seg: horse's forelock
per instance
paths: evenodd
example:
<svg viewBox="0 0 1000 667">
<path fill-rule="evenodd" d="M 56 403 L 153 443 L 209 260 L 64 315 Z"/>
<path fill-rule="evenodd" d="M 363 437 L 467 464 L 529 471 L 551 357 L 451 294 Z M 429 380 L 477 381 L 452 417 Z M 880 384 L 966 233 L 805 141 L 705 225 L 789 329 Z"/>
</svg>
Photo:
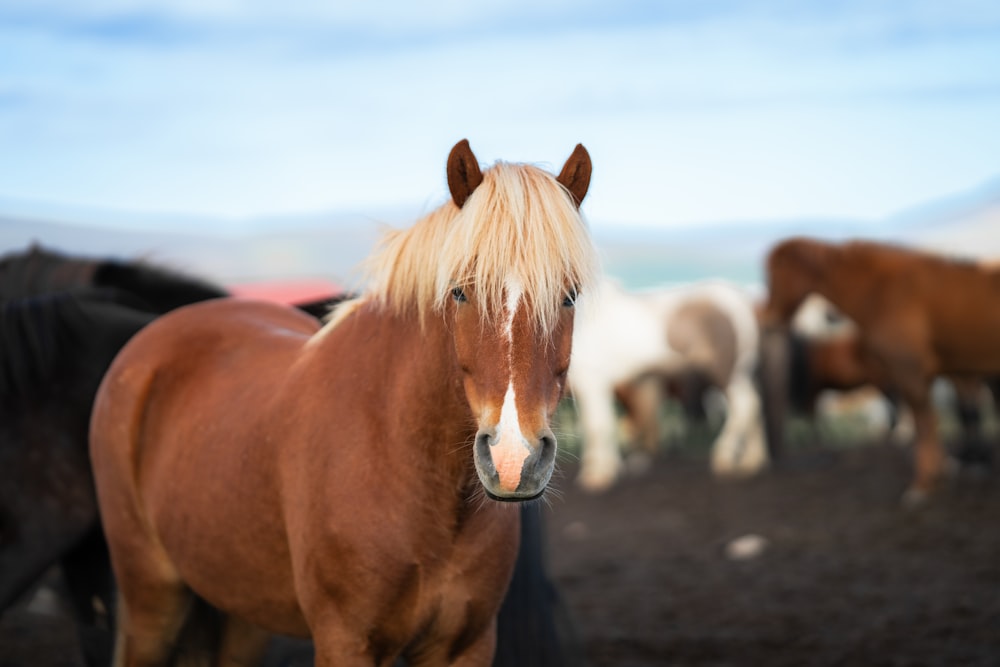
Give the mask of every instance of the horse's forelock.
<svg viewBox="0 0 1000 667">
<path fill-rule="evenodd" d="M 374 292 L 381 301 L 402 312 L 413 307 L 421 318 L 432 311 L 441 311 L 455 285 L 474 288 L 483 314 L 501 316 L 507 300 L 506 288 L 513 281 L 521 287 L 531 318 L 547 331 L 553 326 L 567 289 L 588 289 L 598 273 L 598 259 L 588 231 L 570 194 L 552 175 L 533 166 L 500 162 L 483 172 L 484 180 L 459 209 L 451 200 L 404 232 L 391 232 L 383 242 L 382 249 L 370 266 Z"/>
</svg>

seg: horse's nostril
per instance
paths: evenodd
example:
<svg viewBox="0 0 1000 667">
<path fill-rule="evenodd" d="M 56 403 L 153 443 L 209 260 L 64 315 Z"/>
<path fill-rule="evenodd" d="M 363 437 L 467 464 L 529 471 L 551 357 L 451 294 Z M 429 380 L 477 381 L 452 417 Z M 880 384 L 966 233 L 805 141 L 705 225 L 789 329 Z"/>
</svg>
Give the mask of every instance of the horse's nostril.
<svg viewBox="0 0 1000 667">
<path fill-rule="evenodd" d="M 477 449 L 484 450 L 488 450 L 489 446 L 492 444 L 493 438 L 489 432 L 484 431 L 480 431 L 477 435 L 475 445 Z"/>
<path fill-rule="evenodd" d="M 549 431 L 540 436 L 537 452 L 538 460 L 546 464 L 553 460 L 555 456 L 557 444 L 556 437 Z"/>
</svg>

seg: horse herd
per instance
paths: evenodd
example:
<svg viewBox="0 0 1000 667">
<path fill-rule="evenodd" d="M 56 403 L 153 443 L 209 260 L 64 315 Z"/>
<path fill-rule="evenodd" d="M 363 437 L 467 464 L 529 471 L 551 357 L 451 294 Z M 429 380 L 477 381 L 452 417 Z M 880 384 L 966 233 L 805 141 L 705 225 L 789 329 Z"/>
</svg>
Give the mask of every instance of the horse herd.
<svg viewBox="0 0 1000 667">
<path fill-rule="evenodd" d="M 725 398 L 725 421 L 713 446 L 709 466 L 718 476 L 746 476 L 781 462 L 788 408 L 822 390 L 873 386 L 910 408 L 916 429 L 913 483 L 903 496 L 908 506 L 926 500 L 943 479 L 945 458 L 929 393 L 935 378 L 986 384 L 1000 371 L 1000 315 L 983 306 L 1000 291 L 1000 270 L 871 242 L 830 243 L 800 238 L 780 242 L 768 253 L 766 299 L 722 280 L 635 293 L 600 275 L 598 257 L 579 210 L 590 184 L 591 157 L 578 145 L 557 176 L 526 164 L 499 162 L 484 171 L 464 140 L 452 149 L 445 168 L 451 199 L 408 229 L 387 234 L 368 261 L 368 289 L 358 295 L 291 307 L 232 297 L 219 285 L 144 264 L 68 257 L 35 247 L 0 261 L 0 467 L 0 610 L 14 606 L 58 566 L 87 665 L 158 665 L 190 660 L 219 665 L 296 664 L 292 653 L 318 665 L 578 665 L 583 660 L 578 636 L 546 569 L 539 503 L 558 461 L 553 422 L 564 395 L 575 404 L 582 438 L 578 484 L 594 492 L 610 488 L 627 469 L 617 422 L 624 412 L 640 449 L 629 461 L 649 460 L 659 448 L 663 395 L 672 394 L 697 414 L 710 387 Z M 802 340 L 789 325 L 811 294 L 823 295 L 852 325 L 842 337 Z M 278 635 L 310 639 L 307 647 L 275 648 Z"/>
</svg>

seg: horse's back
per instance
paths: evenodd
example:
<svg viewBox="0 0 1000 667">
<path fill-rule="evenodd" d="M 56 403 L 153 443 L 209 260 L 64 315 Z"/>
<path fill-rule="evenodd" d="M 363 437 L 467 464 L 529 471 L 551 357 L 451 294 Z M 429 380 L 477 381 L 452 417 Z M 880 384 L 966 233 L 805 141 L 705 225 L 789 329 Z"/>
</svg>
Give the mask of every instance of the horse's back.
<svg viewBox="0 0 1000 667">
<path fill-rule="evenodd" d="M 757 362 L 759 332 L 753 299 L 749 291 L 736 284 L 720 280 L 709 280 L 677 288 L 663 290 L 650 294 L 665 319 L 664 324 L 673 347 L 707 348 L 701 353 L 712 357 L 711 366 L 718 382 L 738 368 L 747 373 Z M 684 328 L 689 329 L 686 335 L 682 332 Z M 680 343 L 685 338 L 690 340 Z"/>
<path fill-rule="evenodd" d="M 657 312 L 633 292 L 628 292 L 615 283 L 606 280 L 599 287 L 596 294 L 582 308 L 574 328 L 573 355 L 570 367 L 570 383 L 578 386 L 597 379 L 614 383 L 625 381 L 656 366 L 664 354 L 664 341 Z"/>
<path fill-rule="evenodd" d="M 868 307 L 859 323 L 870 340 L 874 334 L 885 349 L 897 350 L 900 334 L 912 341 L 913 346 L 932 350 L 937 358 L 931 369 L 935 372 L 964 372 L 975 373 L 1000 371 L 1000 347 L 996 343 L 1000 330 L 1000 309 L 988 307 L 1000 298 L 1000 271 L 989 265 L 906 248 L 859 242 L 845 246 L 853 272 L 841 272 L 867 279 L 865 290 Z"/>
<path fill-rule="evenodd" d="M 674 311 L 672 320 L 666 328 L 668 341 L 671 347 L 687 360 L 690 364 L 703 372 L 718 386 L 726 386 L 736 364 L 739 348 L 738 335 L 732 319 L 715 305 L 704 301 L 691 300 L 682 304 Z"/>
<path fill-rule="evenodd" d="M 226 414 L 225 404 L 249 398 L 248 393 L 263 393 L 274 389 L 273 381 L 293 362 L 296 353 L 319 327 L 316 319 L 290 308 L 269 303 L 236 299 L 220 299 L 186 306 L 157 319 L 131 339 L 116 357 L 104 378 L 95 401 L 91 425 L 92 451 L 96 464 L 105 454 L 114 455 L 114 447 L 134 448 L 144 434 L 161 435 L 168 431 L 184 432 L 187 424 L 195 424 L 199 415 L 210 413 L 210 407 L 223 406 L 222 414 Z M 127 436 L 128 443 L 112 443 L 118 434 Z M 125 425 L 143 432 L 121 433 Z M 148 456 L 154 444 L 150 441 L 142 455 Z"/>
<path fill-rule="evenodd" d="M 293 308 L 267 302 L 234 298 L 220 298 L 184 306 L 156 319 L 124 347 L 109 372 L 113 375 L 121 366 L 162 366 L 179 363 L 196 374 L 201 363 L 210 367 L 218 363 L 221 353 L 260 348 L 266 348 L 277 354 L 292 352 L 319 329 L 319 322 L 314 318 Z"/>
</svg>

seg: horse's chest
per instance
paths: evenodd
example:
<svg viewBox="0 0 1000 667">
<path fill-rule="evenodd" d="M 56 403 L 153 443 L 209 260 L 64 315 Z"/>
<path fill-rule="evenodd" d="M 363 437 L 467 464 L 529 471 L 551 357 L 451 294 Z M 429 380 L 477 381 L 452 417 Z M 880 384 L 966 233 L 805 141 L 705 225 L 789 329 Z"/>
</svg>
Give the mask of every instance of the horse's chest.
<svg viewBox="0 0 1000 667">
<path fill-rule="evenodd" d="M 423 591 L 410 648 L 415 649 L 422 644 L 452 645 L 452 651 L 457 654 L 463 648 L 460 644 L 480 635 L 491 627 L 504 595 L 514 563 L 516 544 L 513 540 L 508 545 L 496 544 L 491 553 L 475 555 L 473 550 L 457 554 L 449 563 L 426 579 Z"/>
<path fill-rule="evenodd" d="M 376 654 L 410 653 L 421 654 L 428 650 L 459 654 L 466 644 L 490 629 L 508 584 L 516 556 L 517 528 L 515 511 L 513 523 L 504 517 L 491 526 L 444 535 L 432 527 L 413 535 L 413 540 L 399 539 L 400 532 L 392 532 L 393 538 L 371 551 L 348 553 L 342 549 L 330 549 L 328 563 L 337 567 L 320 575 L 326 595 L 307 604 L 307 613 L 328 617 L 329 604 L 337 609 L 335 616 L 359 625 L 353 632 L 365 637 Z"/>
</svg>

